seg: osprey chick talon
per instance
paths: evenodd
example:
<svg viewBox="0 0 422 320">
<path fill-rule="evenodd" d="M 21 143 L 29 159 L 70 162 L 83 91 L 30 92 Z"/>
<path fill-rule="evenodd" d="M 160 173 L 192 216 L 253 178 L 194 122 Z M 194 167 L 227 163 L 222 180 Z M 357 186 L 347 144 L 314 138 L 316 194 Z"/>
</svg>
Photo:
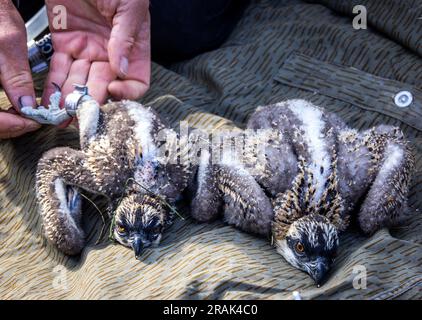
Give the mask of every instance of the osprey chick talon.
<svg viewBox="0 0 422 320">
<path fill-rule="evenodd" d="M 54 83 L 53 84 L 56 90 L 49 98 L 50 104 L 47 108 L 41 105 L 35 108 L 28 106 L 21 108 L 21 111 L 23 115 L 41 124 L 58 125 L 72 118 L 68 113 L 65 108 L 63 109 L 60 108 L 60 101 L 62 96 L 60 87 Z"/>
</svg>

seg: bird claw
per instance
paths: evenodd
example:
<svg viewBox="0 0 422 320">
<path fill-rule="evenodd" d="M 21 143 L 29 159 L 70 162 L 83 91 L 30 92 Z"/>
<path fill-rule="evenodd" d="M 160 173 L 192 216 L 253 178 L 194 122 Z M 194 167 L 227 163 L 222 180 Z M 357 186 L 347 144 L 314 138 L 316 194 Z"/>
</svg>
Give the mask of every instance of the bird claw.
<svg viewBox="0 0 422 320">
<path fill-rule="evenodd" d="M 55 110 L 60 109 L 61 92 L 60 91 L 56 91 L 50 96 L 49 101 L 50 101 L 49 108 L 51 110 Z"/>
<path fill-rule="evenodd" d="M 58 125 L 69 119 L 73 118 L 68 115 L 65 109 L 57 109 L 59 110 L 52 109 L 48 109 L 41 106 L 41 108 L 23 107 L 21 111 L 26 117 L 36 121 L 41 124 L 45 124 Z"/>
<path fill-rule="evenodd" d="M 61 92 L 59 87 L 53 83 L 57 90 L 51 95 L 49 99 L 50 103 L 48 107 L 40 106 L 36 108 L 29 106 L 25 106 L 20 110 L 22 114 L 31 119 L 36 121 L 41 124 L 59 125 L 65 121 L 72 118 L 65 109 L 60 109 Z"/>
</svg>

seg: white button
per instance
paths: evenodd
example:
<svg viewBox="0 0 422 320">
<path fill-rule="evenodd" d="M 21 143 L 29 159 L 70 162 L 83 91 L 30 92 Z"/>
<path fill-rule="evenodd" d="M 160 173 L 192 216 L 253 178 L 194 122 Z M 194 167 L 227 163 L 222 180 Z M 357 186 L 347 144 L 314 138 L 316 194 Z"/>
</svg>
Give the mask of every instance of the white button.
<svg viewBox="0 0 422 320">
<path fill-rule="evenodd" d="M 401 92 L 397 93 L 394 99 L 395 103 L 398 107 L 403 108 L 410 106 L 413 101 L 413 95 L 408 91 L 399 91 Z"/>
</svg>

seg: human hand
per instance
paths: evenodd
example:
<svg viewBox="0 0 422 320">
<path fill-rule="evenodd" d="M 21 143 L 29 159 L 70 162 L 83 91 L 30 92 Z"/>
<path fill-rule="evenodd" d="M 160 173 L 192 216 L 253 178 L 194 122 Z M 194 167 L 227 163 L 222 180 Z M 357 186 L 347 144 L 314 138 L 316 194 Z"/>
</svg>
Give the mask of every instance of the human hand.
<svg viewBox="0 0 422 320">
<path fill-rule="evenodd" d="M 0 139 L 5 139 L 17 137 L 24 134 L 38 129 L 41 125 L 36 122 L 31 120 L 23 117 L 18 114 L 13 108 L 8 111 L 0 111 Z"/>
<path fill-rule="evenodd" d="M 13 106 L 18 110 L 23 106 L 35 106 L 35 96 L 31 74 L 28 60 L 26 38 L 26 33 L 23 20 L 10 0 L 2 0 L 0 3 L 0 82 Z M 16 111 L 10 110 L 7 112 L 0 112 L 0 139 L 15 137 L 37 129 L 41 126 L 34 121 L 21 117 Z"/>
<path fill-rule="evenodd" d="M 52 82 L 57 84 L 62 88 L 63 98 L 73 91 L 73 84 L 87 85 L 91 96 L 101 104 L 110 95 L 118 99 L 136 99 L 143 95 L 149 87 L 150 77 L 150 25 L 149 0 L 46 0 L 53 45 L 55 51 L 50 64 L 50 71 L 47 79 L 42 101 L 42 105 L 47 105 L 49 97 L 56 90 Z M 54 28 L 53 19 L 54 19 L 53 8 L 57 5 L 64 5 L 67 12 L 67 29 L 63 30 Z"/>
</svg>

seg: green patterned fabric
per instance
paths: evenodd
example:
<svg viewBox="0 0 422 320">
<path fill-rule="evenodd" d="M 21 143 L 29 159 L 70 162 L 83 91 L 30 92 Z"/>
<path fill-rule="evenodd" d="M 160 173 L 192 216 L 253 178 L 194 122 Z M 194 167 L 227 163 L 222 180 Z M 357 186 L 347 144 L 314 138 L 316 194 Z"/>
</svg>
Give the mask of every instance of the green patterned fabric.
<svg viewBox="0 0 422 320">
<path fill-rule="evenodd" d="M 306 99 L 338 115 L 354 128 L 363 129 L 383 123 L 400 126 L 414 146 L 416 169 L 410 192 L 410 205 L 414 214 L 404 225 L 389 230 L 383 229 L 367 239 L 355 227 L 346 232 L 341 239 L 340 255 L 332 275 L 324 286 L 317 288 L 308 276 L 288 265 L 267 241 L 241 232 L 218 221 L 211 224 L 197 224 L 184 212 L 185 220 L 178 219 L 167 232 L 158 248 L 147 249 L 141 262 L 135 260 L 131 251 L 121 246 L 108 244 L 106 236 L 96 245 L 102 226 L 101 218 L 90 203 L 84 203 L 85 221 L 89 244 L 80 257 L 66 257 L 45 241 L 33 193 L 35 165 L 44 151 L 59 145 L 78 147 L 77 131 L 71 128 L 64 130 L 45 128 L 36 133 L 12 140 L 0 142 L 0 298 L 121 299 L 293 299 L 292 291 L 299 291 L 303 299 L 422 299 L 422 292 L 422 18 L 422 8 L 419 1 L 334 0 L 304 1 L 292 0 L 253 1 L 233 33 L 221 48 L 167 68 L 154 64 L 151 88 L 141 102 L 153 107 L 177 129 L 181 120 L 187 120 L 191 126 L 213 131 L 243 126 L 256 107 L 292 98 Z M 352 26 L 354 4 L 367 5 L 369 29 L 356 31 Z M 411 91 L 414 100 L 408 108 L 398 108 L 394 102 L 395 95 L 402 90 Z M 366 289 L 354 289 L 353 282 L 362 265 L 367 273 Z M 91 197 L 103 209 L 103 199 Z M 8 104 L 4 98 L 0 104 Z"/>
</svg>

